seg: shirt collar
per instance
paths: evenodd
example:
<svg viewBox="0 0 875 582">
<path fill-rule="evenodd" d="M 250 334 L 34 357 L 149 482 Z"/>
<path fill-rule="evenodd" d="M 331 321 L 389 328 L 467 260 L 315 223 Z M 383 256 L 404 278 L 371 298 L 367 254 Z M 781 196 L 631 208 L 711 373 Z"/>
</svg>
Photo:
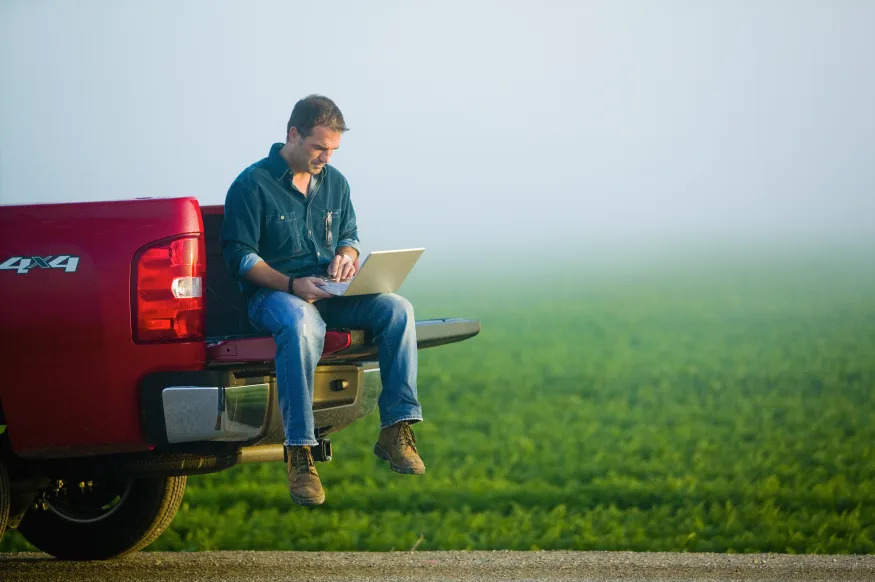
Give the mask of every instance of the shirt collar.
<svg viewBox="0 0 875 582">
<path fill-rule="evenodd" d="M 266 166 L 271 176 L 276 180 L 291 185 L 291 171 L 285 159 L 280 155 L 280 151 L 285 144 L 281 143 L 275 143 L 270 148 Z M 308 189 L 309 193 L 314 193 L 316 188 L 321 180 L 321 176 L 311 176 L 310 184 Z"/>
<path fill-rule="evenodd" d="M 280 151 L 284 145 L 283 143 L 276 143 L 271 146 L 267 160 L 267 168 L 272 177 L 277 180 L 283 179 L 290 170 L 287 163 L 284 158 L 280 155 Z"/>
</svg>

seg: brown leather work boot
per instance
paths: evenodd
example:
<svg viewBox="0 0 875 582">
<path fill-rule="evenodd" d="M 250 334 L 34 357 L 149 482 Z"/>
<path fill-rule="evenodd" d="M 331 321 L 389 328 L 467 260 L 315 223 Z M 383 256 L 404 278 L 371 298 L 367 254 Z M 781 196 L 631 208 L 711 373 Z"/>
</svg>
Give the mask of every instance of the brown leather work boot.
<svg viewBox="0 0 875 582">
<path fill-rule="evenodd" d="M 314 460 L 309 446 L 286 446 L 288 458 L 287 462 L 289 491 L 292 500 L 299 505 L 309 506 L 322 504 L 325 498 L 325 494 L 315 467 Z"/>
<path fill-rule="evenodd" d="M 415 444 L 416 440 L 408 422 L 403 421 L 381 430 L 374 451 L 375 455 L 384 460 L 388 460 L 393 471 L 406 474 L 424 474 L 425 466 L 418 454 Z"/>
</svg>

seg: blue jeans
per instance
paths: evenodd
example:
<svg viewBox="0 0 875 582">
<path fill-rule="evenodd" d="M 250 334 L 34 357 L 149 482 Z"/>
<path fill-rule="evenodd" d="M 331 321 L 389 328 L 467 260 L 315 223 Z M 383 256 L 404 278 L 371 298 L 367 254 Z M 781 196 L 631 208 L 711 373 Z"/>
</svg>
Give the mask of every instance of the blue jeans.
<svg viewBox="0 0 875 582">
<path fill-rule="evenodd" d="M 276 364 L 278 398 L 287 445 L 316 445 L 312 405 L 315 370 L 323 349 L 326 327 L 363 329 L 370 332 L 379 349 L 378 357 L 383 388 L 378 403 L 382 429 L 404 420 L 417 422 L 422 420 L 421 406 L 416 396 L 417 354 L 415 323 L 412 305 L 405 299 L 395 294 L 364 295 L 320 300 L 312 304 L 285 292 L 259 289 L 249 302 L 249 317 L 254 325 L 273 334 L 277 348 L 275 360 Z"/>
</svg>

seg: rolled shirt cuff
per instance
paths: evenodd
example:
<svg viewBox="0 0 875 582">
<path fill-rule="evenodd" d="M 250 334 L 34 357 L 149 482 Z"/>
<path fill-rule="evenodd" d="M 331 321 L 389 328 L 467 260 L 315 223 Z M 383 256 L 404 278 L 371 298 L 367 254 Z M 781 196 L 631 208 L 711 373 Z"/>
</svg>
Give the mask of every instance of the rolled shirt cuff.
<svg viewBox="0 0 875 582">
<path fill-rule="evenodd" d="M 360 249 L 360 242 L 356 239 L 341 239 L 338 243 L 336 248 L 345 247 L 350 247 L 356 250 L 356 252 L 360 254 L 361 250 Z"/>
<path fill-rule="evenodd" d="M 241 278 L 245 276 L 248 271 L 252 269 L 253 266 L 259 262 L 264 261 L 261 257 L 255 253 L 249 253 L 242 258 L 240 262 L 239 271 L 239 275 Z"/>
</svg>

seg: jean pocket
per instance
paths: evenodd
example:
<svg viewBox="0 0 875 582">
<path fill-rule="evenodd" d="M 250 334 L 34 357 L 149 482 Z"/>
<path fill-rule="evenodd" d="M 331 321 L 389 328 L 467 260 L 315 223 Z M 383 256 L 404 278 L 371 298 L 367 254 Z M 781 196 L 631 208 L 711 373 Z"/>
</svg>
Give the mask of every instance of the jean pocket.
<svg viewBox="0 0 875 582">
<path fill-rule="evenodd" d="M 266 220 L 267 232 L 267 237 L 270 247 L 276 250 L 279 255 L 291 256 L 301 253 L 302 249 L 301 235 L 297 218 L 294 212 L 288 212 L 268 215 Z"/>
</svg>

